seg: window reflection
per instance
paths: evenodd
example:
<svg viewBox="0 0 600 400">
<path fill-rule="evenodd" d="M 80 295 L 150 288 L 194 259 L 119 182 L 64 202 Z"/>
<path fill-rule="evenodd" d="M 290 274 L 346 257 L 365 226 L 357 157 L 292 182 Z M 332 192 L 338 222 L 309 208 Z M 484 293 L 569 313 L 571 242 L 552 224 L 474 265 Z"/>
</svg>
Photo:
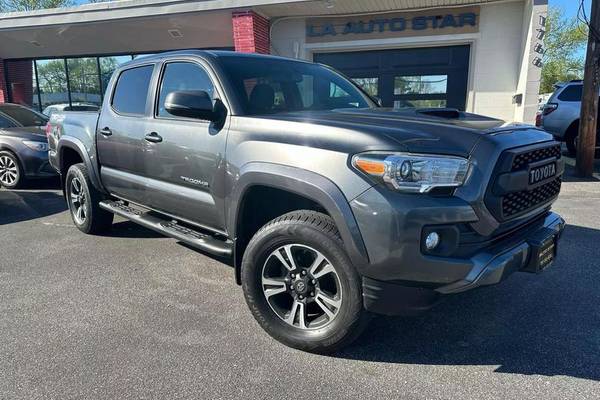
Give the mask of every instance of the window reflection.
<svg viewBox="0 0 600 400">
<path fill-rule="evenodd" d="M 97 62 L 96 58 L 74 58 L 72 59 L 67 59 L 67 63 L 69 80 L 69 87 L 71 95 L 71 106 L 101 105 L 101 93 Z"/>
<path fill-rule="evenodd" d="M 37 69 L 39 92 L 41 100 L 41 110 L 51 105 L 69 105 L 69 97 L 67 89 L 67 79 L 64 59 L 53 59 L 51 60 L 36 60 Z"/>
</svg>

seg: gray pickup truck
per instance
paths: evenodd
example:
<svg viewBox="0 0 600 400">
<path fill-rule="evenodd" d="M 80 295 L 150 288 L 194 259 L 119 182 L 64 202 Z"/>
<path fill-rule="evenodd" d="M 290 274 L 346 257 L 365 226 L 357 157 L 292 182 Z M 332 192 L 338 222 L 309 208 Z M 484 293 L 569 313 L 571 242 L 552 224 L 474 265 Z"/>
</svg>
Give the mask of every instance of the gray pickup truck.
<svg viewBox="0 0 600 400">
<path fill-rule="evenodd" d="M 552 263 L 565 221 L 549 209 L 559 194 L 563 169 L 559 144 L 548 134 L 531 126 L 506 124 L 498 120 L 448 109 L 385 110 L 351 81 L 326 66 L 277 57 L 213 51 L 187 51 L 142 58 L 121 66 L 111 77 L 100 113 L 53 113 L 48 129 L 51 164 L 59 171 L 74 224 L 84 233 L 97 233 L 110 228 L 115 214 L 231 262 L 249 307 L 259 324 L 273 337 L 290 346 L 312 352 L 331 352 L 351 342 L 365 327 L 372 313 L 405 315 L 425 311 L 444 296 L 499 282 L 515 271 L 540 272 Z"/>
</svg>

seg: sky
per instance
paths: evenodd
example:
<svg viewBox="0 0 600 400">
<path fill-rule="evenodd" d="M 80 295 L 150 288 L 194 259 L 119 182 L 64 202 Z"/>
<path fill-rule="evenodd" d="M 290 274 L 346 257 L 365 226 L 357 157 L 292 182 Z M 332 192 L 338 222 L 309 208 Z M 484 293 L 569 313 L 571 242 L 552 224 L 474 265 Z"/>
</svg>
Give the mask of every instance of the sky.
<svg viewBox="0 0 600 400">
<path fill-rule="evenodd" d="M 561 8 L 565 11 L 565 15 L 570 16 L 576 16 L 580 0 L 549 0 L 549 6 L 557 6 Z M 590 7 L 591 5 L 591 0 L 583 0 L 586 7 L 586 12 L 589 18 Z"/>
</svg>

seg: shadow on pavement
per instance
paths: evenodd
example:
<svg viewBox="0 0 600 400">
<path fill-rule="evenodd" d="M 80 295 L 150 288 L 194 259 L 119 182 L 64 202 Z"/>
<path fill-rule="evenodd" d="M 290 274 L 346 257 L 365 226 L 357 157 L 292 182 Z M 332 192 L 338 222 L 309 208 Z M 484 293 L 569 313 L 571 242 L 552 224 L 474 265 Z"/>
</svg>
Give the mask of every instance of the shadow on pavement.
<svg viewBox="0 0 600 400">
<path fill-rule="evenodd" d="M 164 238 L 165 236 L 159 233 L 128 220 L 126 220 L 119 222 L 115 222 L 112 227 L 104 236 L 119 238 Z"/>
<path fill-rule="evenodd" d="M 61 193 L 56 191 L 32 190 L 13 190 L 11 191 L 0 189 L 0 225 L 8 224 L 35 219 L 63 212 L 67 209 L 67 205 Z"/>
<path fill-rule="evenodd" d="M 600 380 L 600 291 L 597 286 L 600 279 L 600 261 L 599 257 L 600 230 L 568 225 L 559 247 L 559 255 L 554 265 L 540 275 L 517 273 L 500 285 L 449 297 L 427 314 L 414 318 L 376 317 L 366 332 L 354 345 L 335 355 L 342 358 L 392 363 L 423 365 L 485 365 L 496 366 L 496 372 L 526 374 L 563 375 L 587 379 Z"/>
</svg>

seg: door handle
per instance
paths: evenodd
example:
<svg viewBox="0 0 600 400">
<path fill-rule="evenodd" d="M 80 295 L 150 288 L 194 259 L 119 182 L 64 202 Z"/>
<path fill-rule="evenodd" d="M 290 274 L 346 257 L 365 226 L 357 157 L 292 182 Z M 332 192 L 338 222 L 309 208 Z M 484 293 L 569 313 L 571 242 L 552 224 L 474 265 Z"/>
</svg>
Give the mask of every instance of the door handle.
<svg viewBox="0 0 600 400">
<path fill-rule="evenodd" d="M 112 131 L 107 127 L 105 127 L 98 132 L 104 136 L 110 136 L 112 135 Z"/>
<path fill-rule="evenodd" d="M 159 143 L 162 142 L 163 139 L 162 138 L 159 134 L 155 132 L 151 132 L 145 136 L 145 140 L 149 142 L 155 143 Z"/>
</svg>

